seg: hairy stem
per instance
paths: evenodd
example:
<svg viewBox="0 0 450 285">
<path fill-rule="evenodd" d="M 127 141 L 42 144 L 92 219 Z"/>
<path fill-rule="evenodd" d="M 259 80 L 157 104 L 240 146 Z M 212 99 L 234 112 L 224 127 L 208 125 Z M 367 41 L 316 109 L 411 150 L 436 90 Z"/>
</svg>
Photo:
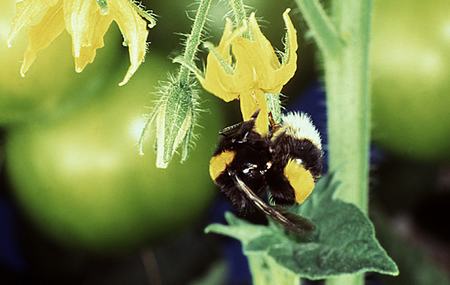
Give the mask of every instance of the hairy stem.
<svg viewBox="0 0 450 285">
<path fill-rule="evenodd" d="M 312 32 L 314 36 L 316 42 L 323 54 L 328 57 L 334 56 L 342 49 L 342 44 L 338 35 L 335 27 L 331 21 L 321 5 L 318 0 L 296 0 L 297 5 L 298 5 Z"/>
<path fill-rule="evenodd" d="M 190 64 L 193 64 L 198 47 L 201 42 L 201 37 L 203 32 L 209 9 L 211 5 L 211 0 L 201 0 L 197 11 L 195 17 L 191 32 L 188 37 L 186 42 L 185 49 L 183 56 L 183 61 Z M 184 84 L 188 84 L 190 71 L 185 65 L 180 65 L 179 78 L 180 83 Z"/>
<path fill-rule="evenodd" d="M 246 13 L 244 3 L 243 5 L 243 0 L 229 0 L 229 4 L 232 8 L 235 19 L 235 25 L 239 27 L 243 25 L 243 24 L 246 19 Z"/>
<path fill-rule="evenodd" d="M 329 150 L 329 170 L 336 173 L 337 179 L 341 181 L 342 185 L 338 193 L 338 197 L 359 207 L 362 211 L 367 212 L 368 208 L 368 181 L 369 159 L 370 122 L 369 40 L 370 36 L 371 0 L 336 0 L 332 2 L 332 23 L 317 0 L 296 0 L 309 26 L 322 53 L 324 61 L 327 99 Z M 326 285 L 359 285 L 364 284 L 364 275 L 347 275 L 328 280 Z"/>
</svg>

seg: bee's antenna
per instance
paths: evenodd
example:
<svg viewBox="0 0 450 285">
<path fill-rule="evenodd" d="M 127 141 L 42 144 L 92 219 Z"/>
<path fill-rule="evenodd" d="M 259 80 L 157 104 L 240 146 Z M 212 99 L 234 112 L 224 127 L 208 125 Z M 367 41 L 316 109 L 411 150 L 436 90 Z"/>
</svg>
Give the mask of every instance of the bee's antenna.
<svg viewBox="0 0 450 285">
<path fill-rule="evenodd" d="M 281 224 L 287 229 L 300 235 L 304 235 L 313 230 L 314 230 L 314 225 L 306 219 L 296 215 L 289 213 L 285 213 L 268 205 L 249 188 L 235 173 L 229 172 L 229 175 L 234 178 L 235 183 L 246 195 L 254 204 L 258 208 L 265 214 L 270 217 L 277 222 Z"/>
</svg>

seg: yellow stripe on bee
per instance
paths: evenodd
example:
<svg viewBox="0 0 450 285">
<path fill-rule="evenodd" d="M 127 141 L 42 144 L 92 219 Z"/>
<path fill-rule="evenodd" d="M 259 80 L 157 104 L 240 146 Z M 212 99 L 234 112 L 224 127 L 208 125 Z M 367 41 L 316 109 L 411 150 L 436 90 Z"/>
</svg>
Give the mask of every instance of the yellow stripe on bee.
<svg viewBox="0 0 450 285">
<path fill-rule="evenodd" d="M 216 179 L 226 168 L 233 160 L 235 156 L 235 152 L 233 151 L 225 151 L 221 153 L 212 157 L 210 161 L 209 170 L 211 178 L 215 181 Z"/>
<path fill-rule="evenodd" d="M 294 160 L 290 160 L 287 164 L 284 169 L 284 174 L 287 179 L 294 190 L 295 194 L 295 198 L 296 202 L 300 204 L 303 203 L 313 190 L 315 185 L 314 179 L 310 171 L 306 170 L 302 165 L 298 163 Z"/>
</svg>

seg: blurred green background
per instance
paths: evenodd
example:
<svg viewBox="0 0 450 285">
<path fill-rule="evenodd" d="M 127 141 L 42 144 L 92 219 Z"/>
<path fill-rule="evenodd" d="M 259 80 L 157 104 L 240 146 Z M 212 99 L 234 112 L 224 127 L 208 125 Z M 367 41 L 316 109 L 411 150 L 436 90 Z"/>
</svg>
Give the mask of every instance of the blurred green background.
<svg viewBox="0 0 450 285">
<path fill-rule="evenodd" d="M 149 50 L 145 62 L 125 87 L 116 86 L 128 68 L 128 54 L 116 25 L 112 25 L 105 39 L 106 46 L 98 52 L 95 61 L 80 74 L 75 73 L 69 36 L 66 32 L 41 53 L 25 78 L 20 77 L 19 70 L 26 43 L 26 32 L 22 32 L 11 49 L 5 44 L 16 1 L 5 0 L 0 3 L 0 43 L 0 94 L 0 284 L 248 284 L 249 278 L 239 246 L 216 236 L 206 236 L 201 232 L 208 223 L 220 220 L 224 209 L 230 209 L 208 177 L 208 161 L 215 147 L 218 130 L 241 120 L 237 102 L 227 104 L 204 92 L 200 95 L 203 111 L 197 132 L 200 137 L 187 163 L 181 165 L 176 157 L 167 170 L 155 169 L 152 136 L 147 139 L 145 156 L 138 156 L 137 140 L 145 118 L 156 98 L 153 91 L 177 67 L 169 60 L 181 52 L 181 35 L 189 32 L 197 4 L 192 1 L 151 1 L 145 5 L 158 15 L 158 25 L 149 32 Z M 374 0 L 372 55 L 373 103 L 373 139 L 371 183 L 371 210 L 380 240 L 399 265 L 401 274 L 396 278 L 368 274 L 368 284 L 449 284 L 450 260 L 450 233 L 448 222 L 450 203 L 450 83 L 450 2 L 446 0 L 421 1 L 417 0 Z M 299 34 L 299 59 L 297 73 L 283 90 L 287 109 L 308 110 L 315 119 L 325 117 L 320 58 L 303 19 L 297 9 L 293 9 L 292 16 Z M 287 7 L 296 8 L 293 1 L 252 0 L 244 2 L 255 11 L 264 32 L 275 47 L 282 49 L 284 30 L 281 14 Z M 225 1 L 215 1 L 212 7 L 206 40 L 217 44 L 228 8 Z M 206 54 L 203 49 L 198 58 L 203 60 Z"/>
</svg>

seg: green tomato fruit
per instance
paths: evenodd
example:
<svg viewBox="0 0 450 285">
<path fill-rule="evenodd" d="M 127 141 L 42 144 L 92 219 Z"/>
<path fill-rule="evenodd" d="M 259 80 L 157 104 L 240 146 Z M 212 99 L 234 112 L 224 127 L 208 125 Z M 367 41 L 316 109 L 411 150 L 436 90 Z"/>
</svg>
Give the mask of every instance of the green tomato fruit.
<svg viewBox="0 0 450 285">
<path fill-rule="evenodd" d="M 401 155 L 420 160 L 444 160 L 450 158 L 450 84 L 449 80 L 450 68 L 450 20 L 449 16 L 450 4 L 449 0 L 438 0 L 430 2 L 415 0 L 403 0 L 397 1 L 379 0 L 374 2 L 373 41 L 372 51 L 373 104 L 373 114 L 374 136 L 375 141 L 387 149 Z"/>
<path fill-rule="evenodd" d="M 167 169 L 156 169 L 153 144 L 147 140 L 145 156 L 138 155 L 137 141 L 145 121 L 143 114 L 149 110 L 144 107 L 149 105 L 157 98 L 149 93 L 159 81 L 167 76 L 169 61 L 153 53 L 132 80 L 125 87 L 111 87 L 97 100 L 52 122 L 37 123 L 13 130 L 9 135 L 6 148 L 7 156 L 7 169 L 11 179 L 15 196 L 31 219 L 45 231 L 64 243 L 98 250 L 136 245 L 144 241 L 159 239 L 174 233 L 193 222 L 206 207 L 215 191 L 208 173 L 208 162 L 216 144 L 218 131 L 222 126 L 221 112 L 217 112 L 218 100 L 209 95 L 202 106 L 215 112 L 203 112 L 199 123 L 204 127 L 196 129 L 200 136 L 190 158 L 183 164 L 179 164 L 179 157 L 175 156 Z"/>
<path fill-rule="evenodd" d="M 20 75 L 20 68 L 27 45 L 28 37 L 26 29 L 21 32 L 14 41 L 11 48 L 7 48 L 6 41 L 15 11 L 15 1 L 11 0 L 0 1 L 0 122 L 0 126 L 8 126 L 34 120 L 38 117 L 45 117 L 52 114 L 65 104 L 72 105 L 74 101 L 83 99 L 81 94 L 93 94 L 85 91 L 98 89 L 105 84 L 107 73 L 115 69 L 111 67 L 117 64 L 117 58 L 120 47 L 120 35 L 115 27 L 109 30 L 105 39 L 105 47 L 98 51 L 95 61 L 86 67 L 82 73 L 78 74 L 75 71 L 71 48 L 71 39 L 67 32 L 63 32 L 50 46 L 39 53 L 37 58 L 23 79 Z M 126 67 L 120 70 L 125 73 Z M 112 82 L 109 84 L 116 84 L 119 82 Z"/>
</svg>

